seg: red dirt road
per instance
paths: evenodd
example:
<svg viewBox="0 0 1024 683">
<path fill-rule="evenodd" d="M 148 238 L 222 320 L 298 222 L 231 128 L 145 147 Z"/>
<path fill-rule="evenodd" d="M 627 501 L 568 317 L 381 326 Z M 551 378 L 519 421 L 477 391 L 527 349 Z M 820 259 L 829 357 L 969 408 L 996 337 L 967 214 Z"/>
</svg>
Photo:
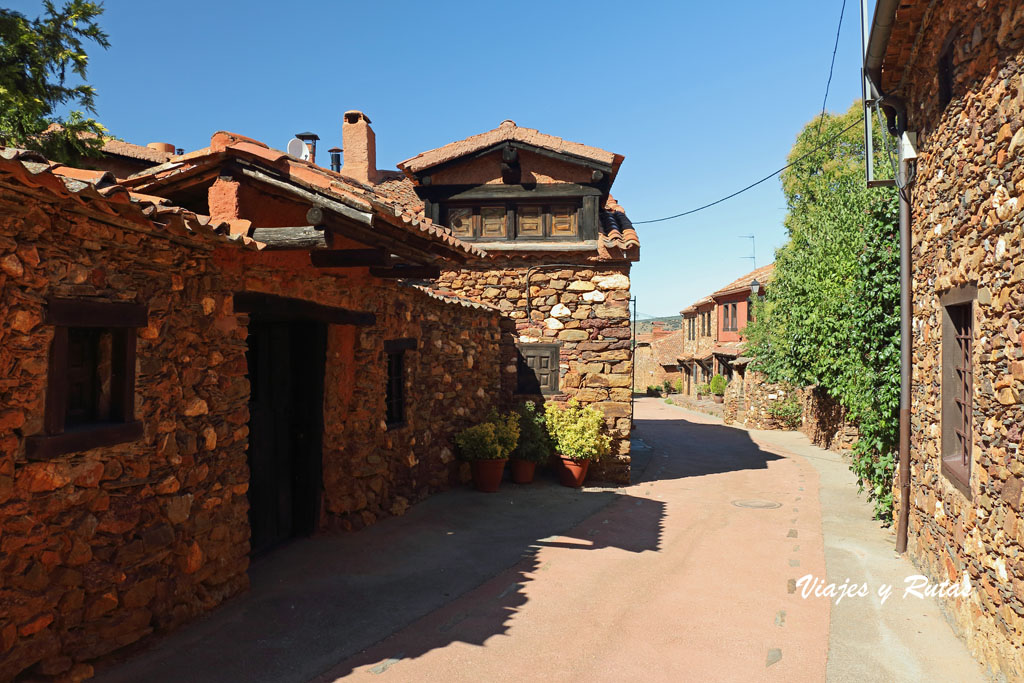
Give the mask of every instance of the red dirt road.
<svg viewBox="0 0 1024 683">
<path fill-rule="evenodd" d="M 793 584 L 802 575 L 826 576 L 816 470 L 804 460 L 754 443 L 746 432 L 722 426 L 655 401 L 637 401 L 635 439 L 653 449 L 645 472 L 634 474 L 635 485 L 617 491 L 619 498 L 562 535 L 537 541 L 519 563 L 365 651 L 341 662 L 317 680 L 354 679 L 409 681 L 820 681 L 825 680 L 830 603 L 823 599 L 802 599 Z M 741 501 L 778 507 L 739 507 Z"/>
</svg>

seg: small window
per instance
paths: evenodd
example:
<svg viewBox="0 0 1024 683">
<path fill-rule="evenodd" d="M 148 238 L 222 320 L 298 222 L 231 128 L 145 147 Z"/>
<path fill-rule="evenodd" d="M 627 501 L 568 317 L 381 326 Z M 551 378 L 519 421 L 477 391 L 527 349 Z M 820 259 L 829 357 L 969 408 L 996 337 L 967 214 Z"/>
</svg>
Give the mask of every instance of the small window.
<svg viewBox="0 0 1024 683">
<path fill-rule="evenodd" d="M 954 55 L 953 44 L 951 41 L 946 47 L 939 58 L 937 69 L 939 106 L 945 108 L 952 99 L 953 75 L 953 59 Z"/>
<path fill-rule="evenodd" d="M 731 303 L 731 323 L 733 332 L 738 330 L 738 303 Z"/>
<path fill-rule="evenodd" d="M 99 302 L 86 300 L 51 299 L 48 303 L 46 321 L 54 326 L 50 352 L 43 434 L 31 436 L 27 441 L 26 453 L 29 458 L 38 459 L 136 440 L 142 436 L 142 425 L 134 419 L 136 328 L 147 325 L 146 307 L 140 304 Z"/>
<path fill-rule="evenodd" d="M 958 488 L 969 490 L 973 434 L 973 301 L 944 305 L 942 352 L 942 470 Z"/>
<path fill-rule="evenodd" d="M 418 341 L 414 338 L 401 338 L 384 341 L 384 347 L 386 367 L 385 406 L 385 421 L 389 428 L 399 427 L 406 423 L 405 389 L 406 379 L 406 352 L 418 349 Z"/>
<path fill-rule="evenodd" d="M 529 343 L 517 344 L 518 356 L 517 383 L 517 394 L 553 394 L 559 392 L 559 373 L 560 353 L 558 344 Z"/>
<path fill-rule="evenodd" d="M 386 423 L 391 426 L 405 422 L 404 389 L 404 351 L 393 351 L 387 353 L 387 378 L 385 402 L 386 406 Z"/>
</svg>

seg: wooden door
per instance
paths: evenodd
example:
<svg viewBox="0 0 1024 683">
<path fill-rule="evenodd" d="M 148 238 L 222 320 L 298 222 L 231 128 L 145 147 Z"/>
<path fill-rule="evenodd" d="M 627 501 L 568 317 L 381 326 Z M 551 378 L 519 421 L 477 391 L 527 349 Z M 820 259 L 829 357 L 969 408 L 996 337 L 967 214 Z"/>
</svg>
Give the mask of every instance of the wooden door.
<svg viewBox="0 0 1024 683">
<path fill-rule="evenodd" d="M 275 322 L 256 319 L 250 323 L 247 354 L 250 382 L 250 428 L 248 457 L 250 472 L 249 496 L 252 555 L 259 555 L 291 537 L 311 534 L 315 529 L 319 512 L 321 485 L 323 383 L 327 325 L 311 322 Z"/>
</svg>

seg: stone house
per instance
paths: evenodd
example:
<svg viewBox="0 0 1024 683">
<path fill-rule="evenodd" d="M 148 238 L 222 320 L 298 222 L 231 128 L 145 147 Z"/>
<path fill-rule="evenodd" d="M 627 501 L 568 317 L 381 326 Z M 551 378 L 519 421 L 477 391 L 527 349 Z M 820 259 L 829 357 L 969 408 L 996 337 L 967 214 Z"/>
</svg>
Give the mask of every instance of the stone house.
<svg viewBox="0 0 1024 683">
<path fill-rule="evenodd" d="M 379 202 L 344 208 L 321 196 L 324 231 L 296 237 L 290 226 L 264 234 L 242 217 L 215 222 L 160 197 L 129 191 L 108 173 L 55 166 L 30 153 L 5 150 L 0 161 L 0 292 L 0 526 L 0 602 L 0 678 L 9 679 L 31 666 L 38 675 L 87 674 L 89 661 L 146 636 L 189 620 L 246 587 L 249 556 L 289 537 L 328 527 L 358 528 L 462 479 L 450 448 L 451 435 L 501 398 L 497 368 L 500 315 L 493 308 L 397 279 L 416 268 L 483 255 L 434 227 L 411 224 Z M 253 142 L 219 133 L 208 153 L 244 171 L 283 171 L 288 164 Z M 313 266 L 311 248 L 331 260 L 384 251 L 393 259 L 374 267 Z M 309 198 L 299 180 L 290 204 L 285 187 L 273 199 L 278 221 L 308 212 Z M 218 167 L 207 189 L 215 195 L 231 183 Z"/>
<path fill-rule="evenodd" d="M 667 379 L 674 388 L 681 379 L 684 385 L 687 378 L 682 372 L 678 359 L 682 353 L 685 334 L 684 330 L 674 330 L 659 335 L 657 331 L 644 341 L 638 336 L 635 351 L 635 389 L 639 392 L 645 391 L 648 386 L 655 385 L 660 387 Z"/>
<path fill-rule="evenodd" d="M 977 657 L 1007 680 L 1024 679 L 1024 528 L 1022 492 L 1024 485 L 1024 454 L 1020 453 L 1024 384 L 1024 257 L 1019 199 L 1024 182 L 1024 3 L 1014 0 L 976 2 L 906 0 L 878 3 L 866 65 L 894 133 L 916 133 L 916 169 L 909 189 L 912 298 L 912 353 L 908 553 L 919 568 L 937 582 L 970 580 L 970 595 L 943 599 L 945 611 Z"/>
<path fill-rule="evenodd" d="M 289 538 L 329 528 L 358 529 L 466 478 L 466 467 L 453 457 L 452 436 L 487 410 L 526 396 L 552 401 L 577 396 L 604 409 L 617 441 L 604 478 L 629 481 L 629 378 L 628 270 L 638 251 L 635 230 L 606 190 L 622 158 L 586 148 L 590 184 L 553 181 L 569 162 L 521 147 L 524 173 L 550 172 L 553 182 L 520 184 L 541 207 L 538 241 L 525 250 L 512 247 L 493 260 L 476 236 L 458 237 L 424 213 L 431 205 L 416 194 L 425 177 L 375 170 L 372 130 L 365 115 L 348 111 L 342 129 L 347 161 L 328 170 L 233 133 L 217 132 L 208 147 L 153 163 L 120 182 L 109 172 L 56 166 L 31 153 L 3 150 L 0 166 L 0 551 L 0 679 L 24 672 L 80 678 L 91 673 L 89 661 L 193 618 L 246 587 L 249 558 Z M 529 225 L 530 206 L 507 198 L 509 225 Z M 538 363 L 536 351 L 553 344 L 552 364 Z M 550 154 L 556 139 L 542 135 L 536 148 Z M 571 143 L 559 143 L 572 162 L 581 164 Z"/>
<path fill-rule="evenodd" d="M 632 380 L 632 355 L 630 315 L 630 266 L 639 259 L 639 239 L 625 212 L 609 193 L 624 157 L 523 127 L 507 120 L 494 129 L 417 155 L 398 164 L 405 177 L 388 184 L 409 198 L 409 211 L 448 228 L 461 240 L 487 250 L 486 256 L 473 258 L 459 268 L 444 269 L 435 284 L 439 289 L 469 296 L 497 307 L 507 318 L 502 337 L 502 385 L 507 397 L 562 402 L 571 399 L 596 406 L 604 413 L 612 440 L 612 454 L 592 467 L 593 478 L 624 483 L 629 481 Z"/>
<path fill-rule="evenodd" d="M 683 352 L 678 359 L 688 380 L 684 384 L 685 393 L 695 396 L 697 385 L 708 382 L 716 374 L 722 374 L 730 383 L 737 371 L 741 379 L 747 359 L 742 358 L 743 338 L 742 332 L 752 317 L 751 301 L 754 296 L 763 296 L 774 271 L 774 264 L 768 264 L 740 277 L 681 311 L 683 330 L 685 334 Z"/>
</svg>

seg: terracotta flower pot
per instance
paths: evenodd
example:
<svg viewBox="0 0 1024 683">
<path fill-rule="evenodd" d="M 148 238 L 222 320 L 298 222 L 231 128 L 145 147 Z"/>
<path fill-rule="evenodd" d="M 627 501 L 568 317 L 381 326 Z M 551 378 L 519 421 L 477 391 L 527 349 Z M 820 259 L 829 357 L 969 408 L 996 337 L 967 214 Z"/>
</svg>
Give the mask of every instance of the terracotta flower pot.
<svg viewBox="0 0 1024 683">
<path fill-rule="evenodd" d="M 506 462 L 505 458 L 496 460 L 475 460 L 470 463 L 474 485 L 477 490 L 483 492 L 494 492 L 498 491 Z"/>
<path fill-rule="evenodd" d="M 713 396 L 714 402 L 719 403 L 719 404 L 724 403 L 724 397 L 722 396 L 716 395 L 714 397 Z"/>
<path fill-rule="evenodd" d="M 563 457 L 560 458 L 561 465 L 559 468 L 559 478 L 562 485 L 569 487 L 578 488 L 582 486 L 588 470 L 590 462 L 589 460 L 582 460 L 578 461 Z"/>
<path fill-rule="evenodd" d="M 532 482 L 535 475 L 536 463 L 529 461 L 517 459 L 511 460 L 512 470 L 512 479 L 514 483 L 521 484 L 527 484 Z"/>
</svg>

